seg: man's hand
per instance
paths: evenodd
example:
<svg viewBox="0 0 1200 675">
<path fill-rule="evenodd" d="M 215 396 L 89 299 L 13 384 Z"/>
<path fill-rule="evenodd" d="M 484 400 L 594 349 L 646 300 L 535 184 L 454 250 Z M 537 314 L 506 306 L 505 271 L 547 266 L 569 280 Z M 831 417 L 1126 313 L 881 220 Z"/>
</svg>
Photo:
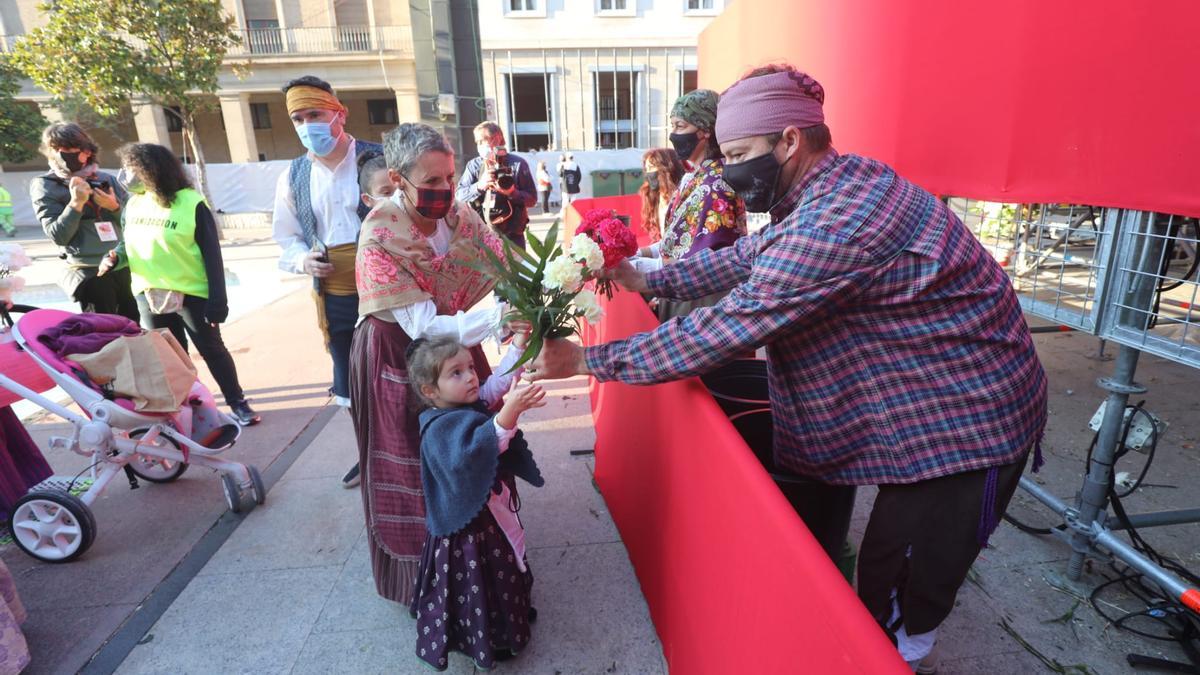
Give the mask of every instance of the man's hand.
<svg viewBox="0 0 1200 675">
<path fill-rule="evenodd" d="M 546 339 L 540 352 L 525 369 L 524 378 L 529 381 L 534 381 L 546 379 L 561 379 L 580 374 L 588 374 L 583 348 L 575 343 L 565 339 Z"/>
<path fill-rule="evenodd" d="M 116 197 L 115 192 L 111 186 L 107 191 L 102 189 L 93 189 L 91 195 L 92 199 L 103 209 L 109 211 L 118 211 L 121 206 L 119 201 Z"/>
<path fill-rule="evenodd" d="M 98 267 L 97 276 L 103 276 L 116 267 L 118 261 L 116 250 L 110 250 L 101 260 Z"/>
<path fill-rule="evenodd" d="M 545 406 L 545 391 L 541 386 L 533 385 L 518 389 L 520 382 L 519 378 L 514 378 L 501 410 L 497 413 L 496 420 L 499 425 L 507 430 L 515 428 L 520 415 L 530 409 Z"/>
<path fill-rule="evenodd" d="M 322 254 L 315 251 L 310 251 L 305 256 L 302 266 L 305 273 L 318 278 L 324 278 L 330 276 L 333 272 L 335 267 L 330 263 L 318 261 Z"/>
<path fill-rule="evenodd" d="M 90 185 L 82 178 L 76 176 L 71 178 L 68 186 L 70 191 L 71 197 L 69 207 L 74 211 L 82 212 L 83 207 L 91 197 L 93 191 Z"/>
<path fill-rule="evenodd" d="M 513 346 L 522 350 L 527 346 L 529 336 L 532 331 L 532 323 L 522 320 L 508 321 L 505 326 L 507 330 L 513 333 Z"/>
<path fill-rule="evenodd" d="M 614 280 L 623 288 L 633 292 L 642 293 L 647 290 L 645 274 L 637 270 L 627 258 L 611 268 L 601 270 L 596 274 L 597 278 Z"/>
</svg>

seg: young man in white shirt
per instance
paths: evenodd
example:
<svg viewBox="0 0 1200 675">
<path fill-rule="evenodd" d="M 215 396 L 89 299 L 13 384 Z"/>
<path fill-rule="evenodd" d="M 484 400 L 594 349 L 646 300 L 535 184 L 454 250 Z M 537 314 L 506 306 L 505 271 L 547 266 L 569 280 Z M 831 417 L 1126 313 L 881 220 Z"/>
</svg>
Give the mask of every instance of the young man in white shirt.
<svg viewBox="0 0 1200 675">
<path fill-rule="evenodd" d="M 274 239 L 283 249 L 279 264 L 282 270 L 312 276 L 319 323 L 333 362 L 333 385 L 330 390 L 337 404 L 349 408 L 349 362 L 351 342 L 358 315 L 358 300 L 354 276 L 355 257 L 361 221 L 370 210 L 360 198 L 358 166 L 366 155 L 383 153 L 380 145 L 354 139 L 344 129 L 348 112 L 328 83 L 313 76 L 305 76 L 288 82 L 283 88 L 289 115 L 306 153 L 294 160 L 277 184 L 273 218 Z M 359 485 L 359 468 L 357 464 L 342 479 L 347 489 Z"/>
</svg>

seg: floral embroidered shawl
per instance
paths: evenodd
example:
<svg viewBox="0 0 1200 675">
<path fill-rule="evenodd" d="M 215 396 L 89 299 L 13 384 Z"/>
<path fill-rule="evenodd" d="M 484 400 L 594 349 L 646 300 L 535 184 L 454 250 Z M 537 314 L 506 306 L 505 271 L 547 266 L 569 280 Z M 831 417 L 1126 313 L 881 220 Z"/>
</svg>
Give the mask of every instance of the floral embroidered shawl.
<svg viewBox="0 0 1200 675">
<path fill-rule="evenodd" d="M 743 201 L 723 178 L 723 162 L 717 158 L 704 161 L 693 171 L 685 176 L 670 204 L 664 221 L 661 254 L 666 261 L 674 261 L 707 249 L 718 249 L 729 245 L 747 232 L 746 213 Z"/>
<path fill-rule="evenodd" d="M 359 312 L 363 316 L 431 300 L 436 304 L 438 314 L 450 314 L 467 310 L 487 294 L 495 283 L 494 279 L 463 264 L 483 261 L 479 246 L 484 245 L 502 254 L 502 245 L 496 235 L 468 205 L 456 203 L 444 220 L 453 233 L 446 255 L 437 256 L 429 242 L 402 208 L 389 200 L 381 203 L 370 212 L 362 224 L 356 262 L 356 280 L 360 303 Z"/>
</svg>

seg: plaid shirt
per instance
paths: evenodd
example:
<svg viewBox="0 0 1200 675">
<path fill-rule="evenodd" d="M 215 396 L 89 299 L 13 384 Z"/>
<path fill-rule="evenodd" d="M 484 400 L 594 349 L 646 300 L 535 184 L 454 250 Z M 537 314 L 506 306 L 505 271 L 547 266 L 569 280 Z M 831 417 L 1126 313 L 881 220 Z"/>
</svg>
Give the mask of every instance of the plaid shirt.
<svg viewBox="0 0 1200 675">
<path fill-rule="evenodd" d="M 767 346 L 776 463 L 794 472 L 836 484 L 903 484 L 1015 462 L 1040 440 L 1046 417 L 1046 379 L 1011 284 L 1000 267 L 946 206 L 878 161 L 831 152 L 774 208 L 772 224 L 724 249 L 700 253 L 647 276 L 650 293 L 686 300 L 733 288 L 721 302 L 670 321 L 651 332 L 586 349 L 587 364 L 596 378 L 642 385 L 706 373 L 762 344 Z"/>
</svg>

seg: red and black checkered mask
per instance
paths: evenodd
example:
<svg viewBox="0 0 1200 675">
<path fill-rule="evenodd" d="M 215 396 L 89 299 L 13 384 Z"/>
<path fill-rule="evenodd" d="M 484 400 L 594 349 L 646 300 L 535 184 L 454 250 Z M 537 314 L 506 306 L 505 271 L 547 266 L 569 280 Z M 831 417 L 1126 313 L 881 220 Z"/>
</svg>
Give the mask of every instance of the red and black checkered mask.
<svg viewBox="0 0 1200 675">
<path fill-rule="evenodd" d="M 449 189 L 436 189 L 413 186 L 417 193 L 416 203 L 414 205 L 415 210 L 424 217 L 434 220 L 444 218 L 449 212 L 453 203 L 453 191 Z"/>
</svg>

